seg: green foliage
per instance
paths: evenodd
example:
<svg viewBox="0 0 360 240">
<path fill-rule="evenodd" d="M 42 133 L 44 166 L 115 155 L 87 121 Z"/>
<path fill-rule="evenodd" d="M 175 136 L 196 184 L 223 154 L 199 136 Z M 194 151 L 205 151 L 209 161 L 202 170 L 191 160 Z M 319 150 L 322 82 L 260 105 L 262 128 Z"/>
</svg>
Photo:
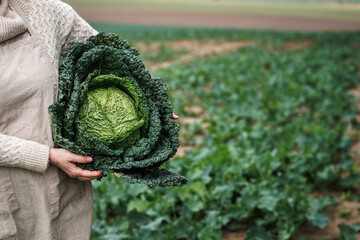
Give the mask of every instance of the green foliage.
<svg viewBox="0 0 360 240">
<path fill-rule="evenodd" d="M 351 212 L 346 208 L 342 208 L 340 212 L 340 216 L 344 218 L 349 218 L 351 216 Z"/>
<path fill-rule="evenodd" d="M 318 43 L 322 43 L 326 45 L 333 44 L 337 45 L 339 44 L 359 42 L 360 38 L 359 32 L 344 32 L 320 34 L 308 32 L 275 31 L 265 30 L 244 30 L 221 28 L 184 27 L 150 26 L 126 25 L 103 23 L 93 23 L 91 24 L 96 30 L 107 32 L 113 32 L 126 39 L 130 42 L 135 41 L 140 41 L 149 43 L 155 41 L 160 42 L 166 40 L 194 39 L 201 40 L 210 40 L 208 39 L 233 41 L 244 40 L 255 40 L 263 44 L 265 43 L 270 44 L 273 46 L 284 42 L 285 41 L 293 41 L 314 40 Z"/>
<path fill-rule="evenodd" d="M 357 224 L 354 224 L 354 226 L 350 226 L 345 224 L 339 224 L 338 226 L 340 230 L 340 234 L 341 240 L 354 240 L 356 239 L 356 235 L 358 226 Z"/>
<path fill-rule="evenodd" d="M 116 236 L 120 239 L 189 239 L 220 239 L 222 230 L 235 230 L 244 225 L 248 228 L 246 239 L 291 239 L 302 224 L 308 221 L 315 226 L 321 228 L 327 225 L 327 219 L 323 212 L 326 207 L 337 201 L 329 196 L 315 198 L 311 196 L 311 191 L 329 189 L 340 186 L 349 191 L 358 180 L 345 181 L 342 177 L 357 174 L 353 161 L 348 153 L 352 142 L 344 135 L 345 130 L 357 129 L 355 98 L 348 93 L 348 89 L 359 83 L 358 66 L 360 55 L 353 44 L 360 39 L 358 33 L 336 34 L 316 34 L 264 33 L 254 32 L 252 36 L 259 41 L 258 47 L 242 48 L 233 53 L 203 59 L 184 66 L 174 66 L 158 71 L 154 75 L 164 76 L 168 85 L 172 90 L 170 95 L 176 113 L 182 117 L 194 115 L 185 110 L 190 106 L 200 106 L 208 116 L 206 133 L 196 147 L 184 156 L 167 162 L 165 166 L 171 170 L 182 173 L 189 179 L 189 183 L 182 187 L 150 189 L 144 186 L 127 184 L 110 177 L 101 182 L 94 182 L 95 218 L 92 239 L 101 239 L 105 236 Z M 286 40 L 297 41 L 307 37 L 312 43 L 309 48 L 293 51 L 280 48 Z M 217 38 L 219 32 L 191 29 L 184 36 L 210 36 Z M 233 32 L 228 31 L 221 38 L 251 37 L 251 32 Z M 191 142 L 194 135 L 184 134 L 185 142 Z M 167 29 L 163 35 L 156 29 L 157 39 L 167 35 Z"/>
<path fill-rule="evenodd" d="M 59 96 L 57 101 L 49 107 L 49 112 L 52 116 L 52 125 L 55 142 L 62 147 L 78 154 L 92 156 L 93 160 L 90 164 L 79 164 L 83 169 L 94 170 L 99 170 L 106 174 L 117 171 L 123 179 L 132 183 L 138 182 L 153 186 L 168 186 L 185 184 L 186 180 L 183 176 L 158 168 L 175 154 L 179 144 L 178 135 L 179 125 L 170 119 L 173 111 L 167 97 L 167 87 L 160 78 L 152 78 L 142 62 L 137 59 L 138 51 L 130 47 L 128 43 L 114 34 L 99 33 L 82 43 L 72 43 L 60 66 L 59 89 Z"/>
</svg>

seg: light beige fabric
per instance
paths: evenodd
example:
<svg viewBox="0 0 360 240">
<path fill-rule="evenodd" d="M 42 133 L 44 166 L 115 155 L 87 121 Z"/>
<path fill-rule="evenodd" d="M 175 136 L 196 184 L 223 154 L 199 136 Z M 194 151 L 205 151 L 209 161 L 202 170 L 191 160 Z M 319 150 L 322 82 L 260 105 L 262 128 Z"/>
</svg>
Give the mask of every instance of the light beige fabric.
<svg viewBox="0 0 360 240">
<path fill-rule="evenodd" d="M 19 167 L 41 173 L 45 172 L 48 164 L 49 146 L 53 146 L 50 125 L 50 117 L 45 108 L 53 102 L 53 90 L 55 82 L 54 76 L 56 69 L 49 63 L 49 59 L 43 50 L 39 51 L 33 51 L 33 44 L 35 36 L 31 38 L 28 34 L 24 39 L 15 41 L 0 46 L 0 67 L 0 87 L 0 162 L 0 166 L 9 167 Z M 37 46 L 42 44 L 37 37 Z M 50 93 L 47 89 L 51 89 Z"/>
<path fill-rule="evenodd" d="M 83 41 L 98 32 L 92 28 L 80 17 L 76 13 L 70 6 L 58 0 L 11 0 L 11 5 L 18 8 L 17 12 L 22 18 L 29 31 L 34 31 L 45 48 L 45 52 L 50 58 L 51 64 L 56 68 L 54 78 L 57 79 L 57 69 L 60 59 L 60 55 L 65 53 L 69 42 Z M 0 166 L 18 166 L 35 171 L 40 173 L 46 170 L 48 158 L 48 147 L 18 138 L 11 137 L 0 132 Z M 26 37 L 26 31 L 25 33 L 1 43 L 0 47 L 16 42 Z M 0 104 L 4 101 L 0 96 Z M 0 65 L 0 69 L 6 67 Z M 5 56 L 0 55 L 0 58 L 4 58 Z"/>
<path fill-rule="evenodd" d="M 0 42 L 2 42 L 18 35 L 25 32 L 27 28 L 26 27 L 23 20 L 21 18 L 12 8 L 9 4 L 8 0 L 1 0 L 0 3 Z"/>
<path fill-rule="evenodd" d="M 30 1 L 24 0 L 10 0 L 27 26 L 30 34 L 24 33 L 13 39 L 0 43 L 0 207 L 0 239 L 13 240 L 89 240 L 91 229 L 93 201 L 92 196 L 91 182 L 83 182 L 69 177 L 61 170 L 51 165 L 48 166 L 48 150 L 53 144 L 50 125 L 50 117 L 47 111 L 48 106 L 53 102 L 57 91 L 58 65 L 60 54 L 69 40 L 84 40 L 96 32 L 78 16 L 71 15 L 67 18 L 72 20 L 72 24 L 66 25 L 70 30 L 62 30 L 67 35 L 54 37 L 50 33 L 51 40 L 46 40 L 50 45 L 44 44 L 43 34 L 38 33 L 37 29 L 30 21 L 35 13 L 28 9 Z M 55 15 L 42 20 L 53 24 L 65 20 Z M 46 0 L 48 2 L 53 3 L 52 13 L 60 10 L 56 7 L 63 4 L 55 0 Z M 62 27 L 49 25 L 45 23 L 46 27 L 58 29 Z M 45 33 L 54 31 L 43 26 Z M 35 0 L 44 4 L 44 0 Z"/>
</svg>

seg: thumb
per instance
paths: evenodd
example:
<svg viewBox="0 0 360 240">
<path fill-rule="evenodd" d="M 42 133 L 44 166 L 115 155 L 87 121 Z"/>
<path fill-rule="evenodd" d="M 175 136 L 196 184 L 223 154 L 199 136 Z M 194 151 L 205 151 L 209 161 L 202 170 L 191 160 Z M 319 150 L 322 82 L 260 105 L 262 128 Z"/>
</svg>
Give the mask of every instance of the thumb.
<svg viewBox="0 0 360 240">
<path fill-rule="evenodd" d="M 70 162 L 77 163 L 88 163 L 92 161 L 92 158 L 88 156 L 84 156 L 75 154 L 72 154 L 71 157 Z"/>
</svg>

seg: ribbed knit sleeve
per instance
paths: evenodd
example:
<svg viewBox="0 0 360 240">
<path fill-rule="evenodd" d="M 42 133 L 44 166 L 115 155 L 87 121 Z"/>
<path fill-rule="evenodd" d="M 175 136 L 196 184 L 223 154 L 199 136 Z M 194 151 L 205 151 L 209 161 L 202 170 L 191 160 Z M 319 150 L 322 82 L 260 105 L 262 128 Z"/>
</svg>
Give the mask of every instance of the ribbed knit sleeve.
<svg viewBox="0 0 360 240">
<path fill-rule="evenodd" d="M 1 0 L 0 9 L 0 43 L 19 35 L 27 30 L 27 28 L 23 20 L 9 4 L 9 0 Z"/>
<path fill-rule="evenodd" d="M 22 168 L 36 172 L 40 173 L 44 173 L 47 169 L 49 156 L 49 146 L 43 145 L 39 143 L 32 141 L 26 140 L 11 136 L 5 135 L 0 133 L 0 167 L 17 167 Z"/>
<path fill-rule="evenodd" d="M 68 30 L 67 34 L 66 35 L 65 42 L 63 42 L 61 52 L 62 55 L 65 55 L 68 48 L 68 44 L 71 42 L 80 42 L 84 41 L 88 38 L 93 35 L 96 35 L 98 32 L 94 29 L 83 19 L 75 12 L 73 8 L 68 5 L 64 4 L 70 10 L 69 12 L 72 20 L 71 22 L 71 26 Z"/>
</svg>

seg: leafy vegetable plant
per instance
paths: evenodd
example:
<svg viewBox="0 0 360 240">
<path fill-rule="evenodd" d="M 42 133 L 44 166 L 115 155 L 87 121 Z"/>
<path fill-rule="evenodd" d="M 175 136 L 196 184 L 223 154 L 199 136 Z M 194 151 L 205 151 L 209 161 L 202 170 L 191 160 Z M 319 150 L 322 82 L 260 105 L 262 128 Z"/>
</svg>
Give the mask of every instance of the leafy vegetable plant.
<svg viewBox="0 0 360 240">
<path fill-rule="evenodd" d="M 126 41 L 114 34 L 106 33 L 100 33 L 84 42 L 70 44 L 68 52 L 60 67 L 58 100 L 49 109 L 49 113 L 53 115 L 52 122 L 53 133 L 55 141 L 58 145 L 75 153 L 83 155 L 89 155 L 93 156 L 93 163 L 78 165 L 84 169 L 93 170 L 100 170 L 105 174 L 116 171 L 125 180 L 132 183 L 143 183 L 149 186 L 163 186 L 182 185 L 187 181 L 183 176 L 158 167 L 174 156 L 179 145 L 178 135 L 179 125 L 170 119 L 173 111 L 167 95 L 167 85 L 159 78 L 152 78 L 142 62 L 136 57 L 140 52 L 130 46 Z"/>
</svg>

